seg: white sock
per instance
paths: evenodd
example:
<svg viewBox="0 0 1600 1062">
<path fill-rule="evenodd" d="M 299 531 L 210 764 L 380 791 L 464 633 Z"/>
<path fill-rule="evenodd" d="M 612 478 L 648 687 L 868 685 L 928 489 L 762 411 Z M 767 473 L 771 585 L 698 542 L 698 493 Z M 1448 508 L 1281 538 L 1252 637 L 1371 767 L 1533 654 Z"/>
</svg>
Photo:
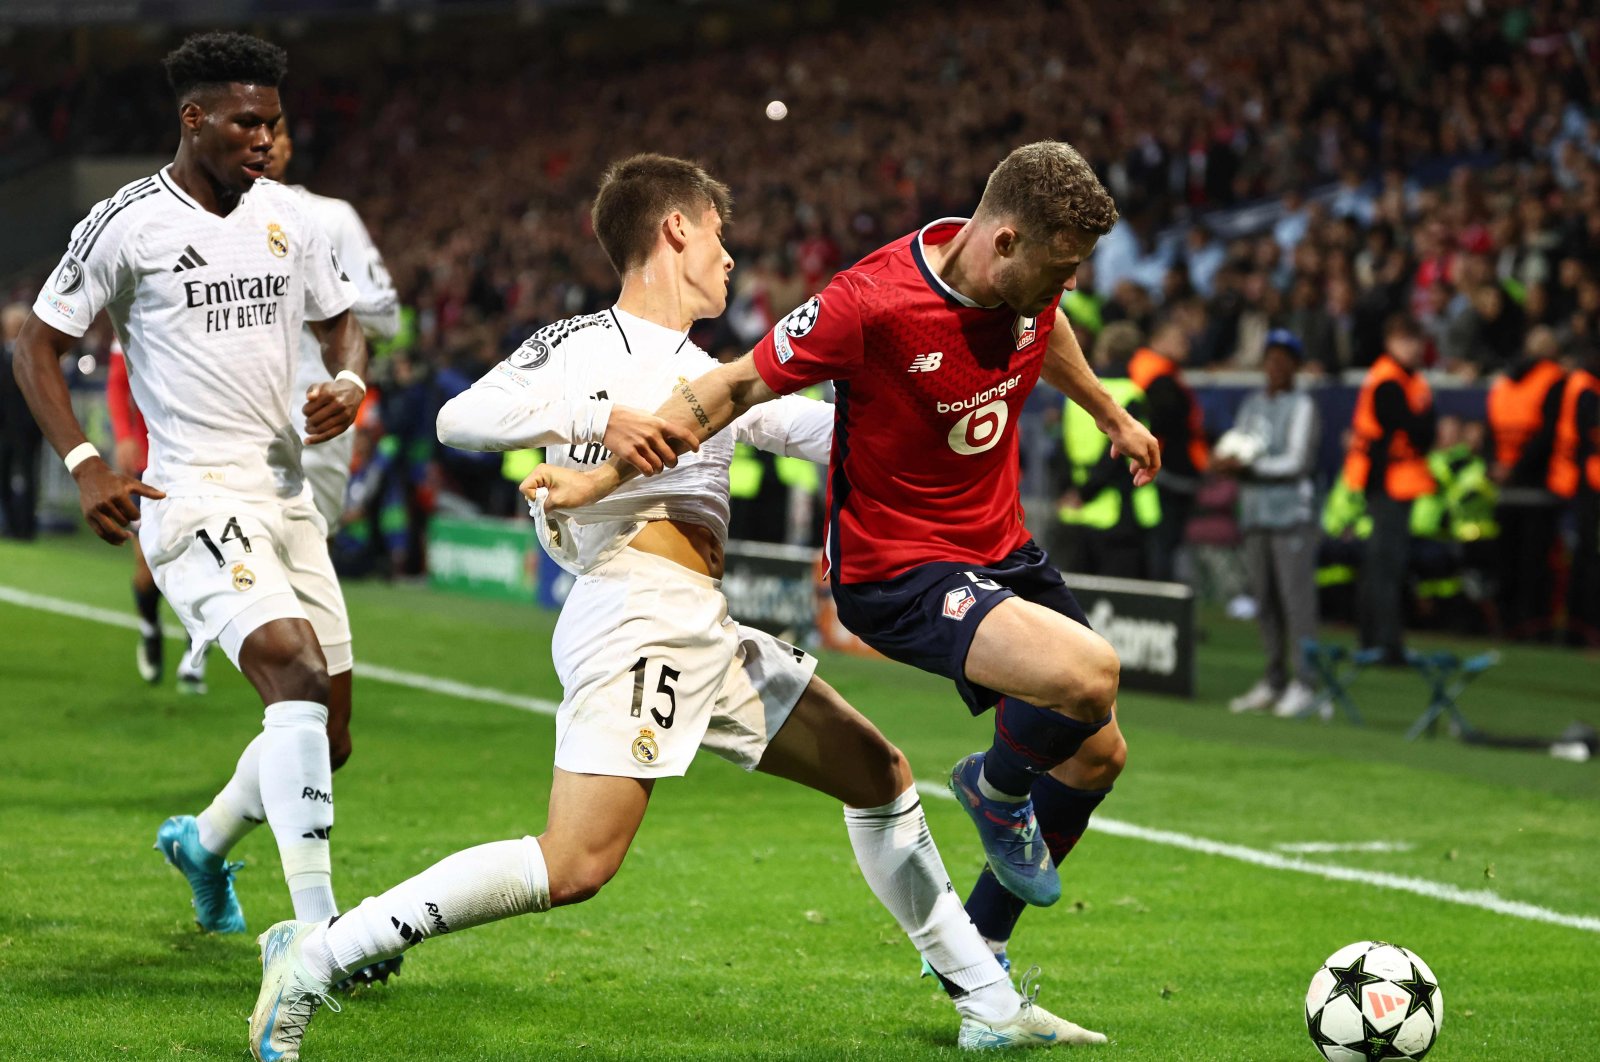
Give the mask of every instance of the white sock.
<svg viewBox="0 0 1600 1062">
<path fill-rule="evenodd" d="M 198 836 L 202 846 L 219 857 L 224 856 L 247 834 L 267 818 L 261 799 L 259 765 L 264 735 L 258 734 L 239 757 L 234 775 L 206 809 L 197 816 Z"/>
<path fill-rule="evenodd" d="M 856 859 L 870 887 L 934 970 L 963 993 L 952 998 L 959 1013 L 991 1025 L 1003 1024 L 1016 1017 L 1021 1001 L 995 956 L 976 929 L 955 892 L 930 833 L 915 787 L 909 788 L 888 805 L 870 809 L 845 808 L 844 817 Z"/>
<path fill-rule="evenodd" d="M 398 954 L 426 938 L 549 908 L 549 881 L 543 854 L 535 837 L 489 843 L 455 853 L 377 897 L 369 897 L 329 925 L 313 930 L 302 947 L 310 972 L 332 983 L 367 965 Z"/>
<path fill-rule="evenodd" d="M 297 919 L 315 921 L 337 910 L 332 891 L 328 835 L 334 823 L 332 775 L 326 731 L 327 706 L 309 701 L 283 701 L 266 706 L 258 769 L 262 807 L 275 837 Z"/>
</svg>

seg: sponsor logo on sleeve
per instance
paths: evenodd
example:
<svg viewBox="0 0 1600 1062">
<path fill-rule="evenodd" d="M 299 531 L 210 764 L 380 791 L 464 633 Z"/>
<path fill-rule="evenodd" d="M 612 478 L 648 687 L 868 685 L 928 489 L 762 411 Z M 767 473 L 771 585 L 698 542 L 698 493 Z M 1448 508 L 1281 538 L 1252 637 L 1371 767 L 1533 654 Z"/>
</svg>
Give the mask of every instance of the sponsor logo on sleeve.
<svg viewBox="0 0 1600 1062">
<path fill-rule="evenodd" d="M 63 300 L 51 293 L 46 293 L 45 300 L 50 307 L 65 318 L 72 319 L 76 317 L 77 309 Z"/>
<path fill-rule="evenodd" d="M 82 287 L 84 276 L 84 270 L 82 264 L 75 258 L 69 255 L 63 262 L 52 281 L 52 289 L 58 294 L 64 296 L 72 295 Z"/>
</svg>

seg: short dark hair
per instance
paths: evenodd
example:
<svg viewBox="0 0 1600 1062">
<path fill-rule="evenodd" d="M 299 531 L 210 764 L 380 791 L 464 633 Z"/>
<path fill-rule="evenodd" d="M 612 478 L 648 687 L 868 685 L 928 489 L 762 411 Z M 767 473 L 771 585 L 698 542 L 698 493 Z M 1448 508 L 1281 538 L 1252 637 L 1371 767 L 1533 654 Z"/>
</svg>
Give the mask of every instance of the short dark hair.
<svg viewBox="0 0 1600 1062">
<path fill-rule="evenodd" d="M 619 276 L 644 262 L 654 248 L 658 225 L 670 212 L 680 211 L 697 221 L 706 208 L 714 208 L 725 225 L 730 221 L 732 200 L 730 189 L 692 162 L 658 154 L 638 154 L 611 165 L 602 176 L 592 210 L 592 222 L 597 238 Z"/>
<path fill-rule="evenodd" d="M 1385 322 L 1383 334 L 1385 338 L 1396 336 L 1406 337 L 1420 341 L 1426 339 L 1426 333 L 1419 322 L 1409 314 L 1402 312 L 1396 312 L 1388 316 Z"/>
<path fill-rule="evenodd" d="M 989 178 L 977 211 L 982 216 L 1014 220 L 1023 234 L 1051 241 L 1062 235 L 1106 235 L 1120 218 L 1115 204 L 1087 161 L 1073 146 L 1060 141 L 1041 141 L 1017 148 L 996 167 Z"/>
<path fill-rule="evenodd" d="M 176 49 L 165 57 L 163 64 L 171 87 L 180 103 L 197 88 L 234 83 L 279 87 L 287 73 L 288 57 L 282 48 L 254 36 L 235 32 L 213 32 L 190 36 Z"/>
</svg>

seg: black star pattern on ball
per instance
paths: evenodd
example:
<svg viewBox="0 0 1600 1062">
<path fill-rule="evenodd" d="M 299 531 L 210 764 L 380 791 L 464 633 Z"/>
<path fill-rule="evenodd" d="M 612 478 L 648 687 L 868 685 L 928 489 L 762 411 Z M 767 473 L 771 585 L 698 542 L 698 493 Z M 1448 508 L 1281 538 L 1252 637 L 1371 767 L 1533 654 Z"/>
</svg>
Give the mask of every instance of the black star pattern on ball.
<svg viewBox="0 0 1600 1062">
<path fill-rule="evenodd" d="M 1439 987 L 1424 977 L 1414 964 L 1411 965 L 1411 978 L 1391 982 L 1410 993 L 1411 999 L 1405 1017 L 1409 1017 L 1419 1011 L 1426 1011 L 1436 1024 L 1438 1016 L 1435 1007 L 1435 997 Z"/>
<path fill-rule="evenodd" d="M 1318 1011 L 1317 1015 L 1313 1017 L 1308 1015 L 1307 1025 L 1310 1036 L 1314 1044 L 1326 1058 L 1328 1053 L 1323 1048 L 1332 1047 L 1341 1047 L 1345 1046 L 1322 1032 L 1320 1018 L 1323 1011 Z"/>
<path fill-rule="evenodd" d="M 1408 1060 L 1411 1056 L 1395 1047 L 1393 1043 L 1394 1033 L 1399 1026 L 1386 1032 L 1377 1029 L 1363 1013 L 1363 1042 L 1344 1045 L 1349 1049 L 1364 1052 L 1365 1062 L 1384 1062 L 1384 1060 Z"/>
<path fill-rule="evenodd" d="M 1362 1002 L 1360 991 L 1367 985 L 1383 981 L 1382 977 L 1367 973 L 1363 966 L 1365 955 L 1358 957 L 1346 967 L 1327 966 L 1328 971 L 1336 980 L 1336 985 L 1327 995 L 1327 1003 L 1342 995 L 1347 997 L 1360 1009 Z"/>
</svg>

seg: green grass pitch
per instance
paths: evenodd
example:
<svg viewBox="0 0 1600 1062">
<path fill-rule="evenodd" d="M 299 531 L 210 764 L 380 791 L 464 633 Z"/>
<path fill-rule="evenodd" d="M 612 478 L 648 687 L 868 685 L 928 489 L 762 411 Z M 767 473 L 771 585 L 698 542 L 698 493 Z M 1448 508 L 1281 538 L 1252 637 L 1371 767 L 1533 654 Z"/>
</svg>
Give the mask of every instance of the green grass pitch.
<svg viewBox="0 0 1600 1062">
<path fill-rule="evenodd" d="M 1368 672 L 1356 688 L 1369 728 L 1231 717 L 1221 705 L 1256 677 L 1255 629 L 1208 615 L 1200 658 L 1202 697 L 1194 704 L 1128 694 L 1120 706 L 1131 762 L 1102 815 L 1115 822 L 1363 873 L 1345 881 L 1093 828 L 1064 868 L 1064 901 L 1026 915 L 1011 946 L 1015 961 L 1044 967 L 1042 1004 L 1114 1038 L 1080 1056 L 1122 1060 L 1315 1060 L 1300 1014 L 1304 988 L 1322 958 L 1349 941 L 1383 937 L 1417 950 L 1439 974 L 1447 1006 L 1439 1062 L 1600 1058 L 1594 1011 L 1600 976 L 1600 767 L 1431 740 L 1407 745 L 1400 734 L 1426 700 L 1411 672 Z M 588 904 L 466 932 L 414 950 L 399 980 L 318 1016 L 307 1039 L 307 1059 L 909 1058 L 954 1055 L 955 1016 L 854 867 L 838 807 L 824 797 L 702 757 L 686 779 L 663 784 L 620 877 Z M 221 656 L 213 654 L 209 697 L 178 698 L 137 680 L 130 630 L 8 602 L 15 590 L 127 613 L 130 556 L 79 536 L 0 552 L 0 1059 L 241 1059 L 258 976 L 254 933 L 290 913 L 269 831 L 256 830 L 234 854 L 248 861 L 238 886 L 252 934 L 219 939 L 194 930 L 184 882 L 149 847 L 164 816 L 201 809 L 259 723 L 259 704 Z M 358 677 L 354 759 L 338 776 L 335 888 L 348 905 L 465 846 L 542 829 L 554 724 L 546 715 Z M 415 588 L 353 583 L 348 592 L 359 661 L 535 698 L 558 698 L 547 646 L 554 617 L 533 609 L 452 598 Z M 945 682 L 891 663 L 826 656 L 821 671 L 908 753 L 919 778 L 936 782 L 958 757 L 987 742 L 988 722 L 969 718 Z M 1553 732 L 1600 706 L 1595 656 L 1517 648 L 1462 698 L 1471 719 L 1496 730 Z M 1573 917 L 1580 925 L 1552 924 L 1372 884 L 1370 874 L 1400 875 Z M 968 823 L 951 802 L 928 798 L 929 817 L 957 886 L 964 892 L 982 861 Z M 1278 844 L 1380 842 L 1406 850 L 1282 856 Z"/>
</svg>

